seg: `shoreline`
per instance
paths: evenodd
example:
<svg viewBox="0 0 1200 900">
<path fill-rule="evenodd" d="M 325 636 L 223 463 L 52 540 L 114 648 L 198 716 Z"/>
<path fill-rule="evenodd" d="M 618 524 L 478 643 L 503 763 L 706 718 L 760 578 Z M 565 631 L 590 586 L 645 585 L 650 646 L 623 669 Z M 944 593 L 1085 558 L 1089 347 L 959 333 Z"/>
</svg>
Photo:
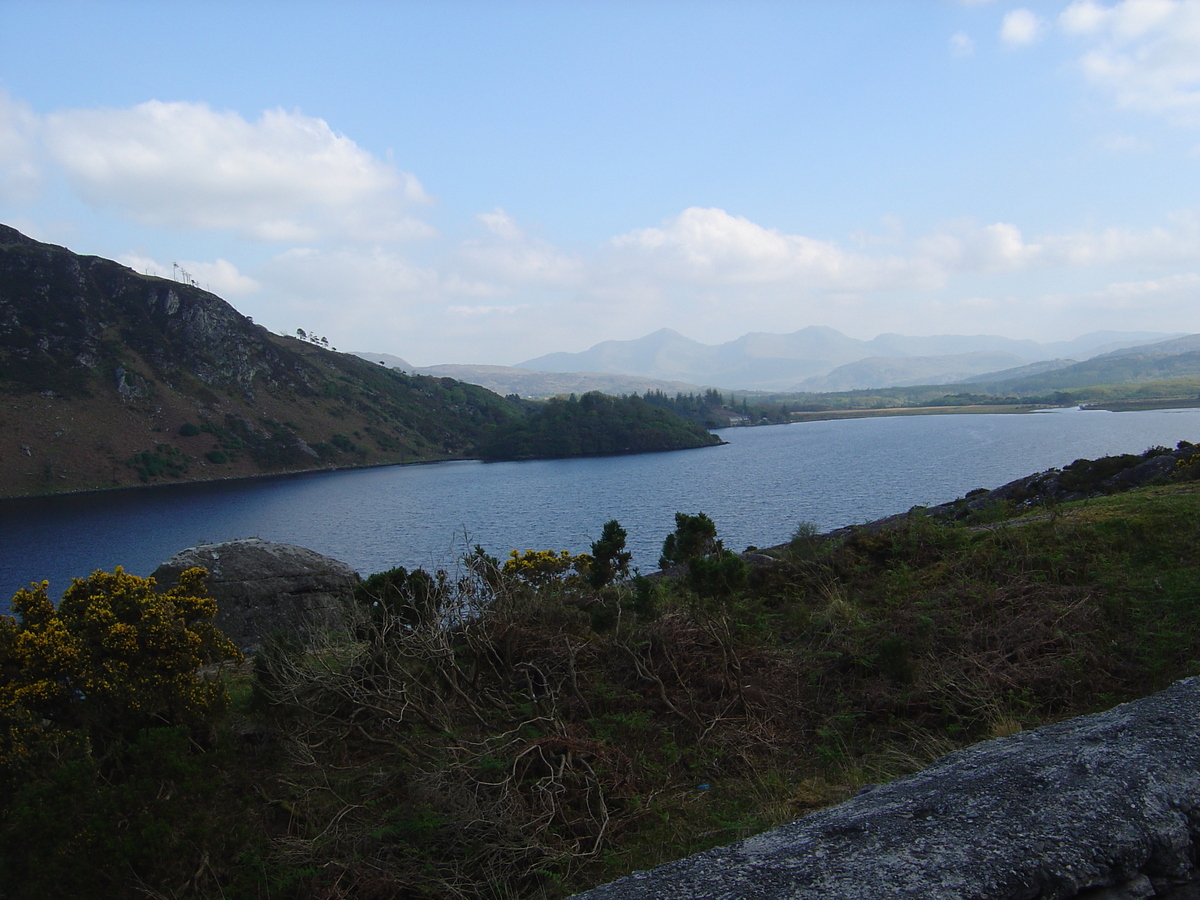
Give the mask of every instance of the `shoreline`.
<svg viewBox="0 0 1200 900">
<path fill-rule="evenodd" d="M 227 484 L 265 479 L 400 466 L 416 466 L 450 462 L 479 462 L 486 465 L 495 462 L 511 462 L 507 460 L 488 461 L 476 456 L 448 456 L 440 458 L 321 467 L 208 478 L 196 478 L 176 481 L 63 490 L 51 492 L 0 496 L 0 511 L 10 502 L 147 490 L 175 488 L 209 484 Z M 793 412 L 789 422 L 730 427 L 760 428 L 809 422 L 864 418 L 933 415 L 964 415 L 975 414 L 1008 415 L 1027 414 L 1043 410 L 1073 408 L 1046 404 L 1014 404 L 998 405 L 981 404 L 961 406 L 909 407 Z M 1078 405 L 1080 410 L 1122 412 L 1151 410 L 1200 408 L 1200 397 L 1174 400 L 1117 401 L 1111 403 Z M 585 457 L 561 457 L 576 459 Z"/>
<path fill-rule="evenodd" d="M 599 454 L 589 457 L 580 456 L 562 457 L 536 457 L 518 460 L 488 460 L 475 456 L 454 456 L 406 461 L 384 462 L 287 470 L 240 475 L 219 476 L 210 478 L 195 478 L 149 483 L 73 489 L 33 494 L 16 494 L 0 496 L 0 514 L 7 503 L 21 501 L 33 501 L 63 497 L 75 497 L 160 489 L 172 489 L 211 484 L 233 484 L 275 478 L 288 478 L 306 475 L 385 468 L 396 466 L 417 466 L 456 462 L 478 462 L 484 465 L 508 462 L 525 462 L 561 459 L 604 458 L 625 455 L 641 455 L 645 453 L 670 452 L 705 449 L 728 445 L 728 441 L 720 440 L 715 444 L 662 451 L 643 451 L 639 453 L 617 454 Z"/>
<path fill-rule="evenodd" d="M 385 462 L 338 466 L 326 466 L 304 469 L 284 470 L 241 475 L 220 476 L 208 478 L 193 478 L 151 483 L 120 485 L 106 487 L 82 488 L 31 494 L 16 494 L 0 496 L 0 511 L 9 501 L 24 501 L 162 489 L 169 489 L 210 484 L 229 484 L 275 478 L 287 478 L 305 475 L 372 469 L 396 466 L 416 466 L 452 462 L 482 461 L 475 457 L 459 457 L 454 456 L 399 462 Z"/>
<path fill-rule="evenodd" d="M 1080 405 L 1083 410 L 1097 410 L 1117 412 L 1124 412 L 1146 410 L 1181 409 L 1200 408 L 1200 398 L 1175 398 L 1173 399 L 1160 399 L 1130 400 L 1092 403 Z"/>
<path fill-rule="evenodd" d="M 790 413 L 791 420 L 788 424 L 795 422 L 822 421 L 856 418 L 929 415 L 982 414 L 1024 414 L 1046 409 L 1071 408 L 1049 404 L 976 404 L 959 406 L 930 406 L 826 410 L 806 412 L 802 411 Z M 1160 408 L 1173 408 L 1171 405 Z M 1195 405 L 1200 405 L 1198 400 Z"/>
</svg>

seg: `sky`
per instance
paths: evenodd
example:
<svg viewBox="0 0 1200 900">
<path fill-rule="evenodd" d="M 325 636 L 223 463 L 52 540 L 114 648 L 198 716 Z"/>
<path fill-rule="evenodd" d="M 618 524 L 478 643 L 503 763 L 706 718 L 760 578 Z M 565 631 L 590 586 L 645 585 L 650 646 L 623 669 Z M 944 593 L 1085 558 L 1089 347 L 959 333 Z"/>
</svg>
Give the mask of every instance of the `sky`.
<svg viewBox="0 0 1200 900">
<path fill-rule="evenodd" d="M 993 334 L 1050 341 L 1097 331 L 1200 332 L 1200 0 L 1012 2 L 992 0 L 481 2 L 346 2 L 0 0 L 0 220 L 34 237 L 170 278 L 182 270 L 272 331 L 318 333 L 339 349 L 392 353 L 418 366 L 449 363 L 511 365 L 553 351 L 581 351 L 602 340 L 632 340 L 666 326 L 707 344 L 819 324 L 865 340 L 880 334 Z"/>
</svg>

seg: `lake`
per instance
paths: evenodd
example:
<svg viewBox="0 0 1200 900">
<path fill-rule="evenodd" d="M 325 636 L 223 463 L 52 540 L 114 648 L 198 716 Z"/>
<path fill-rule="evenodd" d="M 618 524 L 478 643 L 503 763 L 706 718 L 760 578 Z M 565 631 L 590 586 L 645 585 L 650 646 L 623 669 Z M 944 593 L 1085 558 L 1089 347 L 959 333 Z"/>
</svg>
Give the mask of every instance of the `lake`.
<svg viewBox="0 0 1200 900">
<path fill-rule="evenodd" d="M 262 478 L 236 482 L 178 485 L 78 495 L 0 501 L 0 604 L 31 581 L 51 580 L 51 596 L 57 599 L 73 577 L 118 565 L 144 576 L 173 553 L 196 544 L 251 536 L 304 546 L 342 560 L 365 574 L 397 566 L 449 567 L 463 550 L 478 543 L 501 559 L 512 549 L 587 550 L 606 520 L 617 518 L 627 530 L 635 566 L 652 571 L 676 511 L 708 513 L 730 549 L 784 543 L 800 522 L 812 522 L 821 530 L 867 521 L 921 505 L 932 505 L 1079 458 L 1131 452 L 1187 440 L 1200 443 L 1200 409 L 1113 412 L 1070 409 L 1024 414 L 910 416 L 823 421 L 720 431 L 727 446 L 662 454 L 512 463 L 456 462 Z"/>
</svg>

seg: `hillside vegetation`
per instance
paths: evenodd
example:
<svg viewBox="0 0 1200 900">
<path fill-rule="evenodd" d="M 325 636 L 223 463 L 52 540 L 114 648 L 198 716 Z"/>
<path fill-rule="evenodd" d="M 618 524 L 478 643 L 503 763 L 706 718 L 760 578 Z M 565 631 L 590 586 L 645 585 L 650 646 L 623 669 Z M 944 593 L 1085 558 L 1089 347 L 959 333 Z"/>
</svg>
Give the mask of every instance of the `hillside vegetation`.
<svg viewBox="0 0 1200 900">
<path fill-rule="evenodd" d="M 0 435 L 0 497 L 320 469 L 477 457 L 498 427 L 536 413 L 537 405 L 501 397 L 481 387 L 447 378 L 411 375 L 300 339 L 272 334 L 214 295 L 195 286 L 141 274 L 107 259 L 80 256 L 0 225 Z M 667 412 L 654 420 L 655 433 L 589 434 L 571 442 L 568 455 L 621 452 L 632 440 L 639 451 L 699 445 L 697 434 L 681 443 L 677 438 L 688 425 Z M 523 444 L 523 455 L 564 455 L 546 443 L 560 436 L 545 434 Z"/>
<path fill-rule="evenodd" d="M 0 496 L 311 469 L 469 456 L 495 426 L 520 412 L 512 403 L 477 386 L 437 378 L 410 376 L 294 338 L 272 335 L 214 295 L 191 285 L 139 274 L 114 262 L 37 242 L 0 225 L 0 428 L 6 439 L 0 454 Z"/>
<path fill-rule="evenodd" d="M 94 896 L 461 898 L 555 897 L 783 822 L 874 783 L 908 773 L 956 747 L 1141 697 L 1200 667 L 1200 454 L 1185 444 L 1177 451 L 1075 464 L 984 500 L 964 498 L 933 517 L 919 510 L 882 524 L 823 537 L 801 523 L 789 545 L 742 557 L 721 546 L 716 524 L 698 512 L 680 514 L 663 550 L 674 574 L 621 581 L 623 529 L 611 522 L 587 555 L 531 550 L 500 563 L 478 547 L 452 572 L 391 571 L 363 583 L 349 632 L 270 645 L 248 669 L 226 670 L 229 708 L 198 721 L 165 705 L 151 723 L 88 719 L 66 681 L 52 698 L 12 690 L 25 683 L 17 633 L 48 628 L 45 610 L 27 597 L 13 608 L 44 611 L 7 626 L 0 685 L 8 749 L 15 739 L 53 752 L 5 756 L 7 785 L 0 825 L 0 892 L 9 897 Z M 1122 493 L 1121 472 L 1160 466 L 1158 483 Z"/>
</svg>

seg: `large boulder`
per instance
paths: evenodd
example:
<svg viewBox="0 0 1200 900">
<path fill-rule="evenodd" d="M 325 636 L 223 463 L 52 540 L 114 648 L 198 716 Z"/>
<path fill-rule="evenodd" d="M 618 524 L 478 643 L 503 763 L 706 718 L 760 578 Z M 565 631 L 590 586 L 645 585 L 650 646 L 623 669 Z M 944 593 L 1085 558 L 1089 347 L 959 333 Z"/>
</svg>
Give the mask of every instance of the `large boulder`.
<svg viewBox="0 0 1200 900">
<path fill-rule="evenodd" d="M 298 636 L 319 629 L 337 629 L 345 625 L 345 608 L 360 577 L 349 565 L 305 548 L 253 538 L 199 546 L 181 551 L 162 563 L 153 574 L 161 590 L 176 586 L 181 572 L 197 566 L 208 570 L 208 593 L 217 600 L 216 625 L 244 652 L 254 652 L 265 638 L 277 631 Z"/>
<path fill-rule="evenodd" d="M 576 900 L 889 900 L 914 897 L 923 900 L 1142 900 L 1149 897 L 1195 900 L 1200 894 L 1196 847 L 1200 846 L 1200 678 L 1190 678 L 1149 697 L 1106 711 L 988 742 L 948 755 L 918 774 L 864 792 L 849 801 L 756 836 L 630 876 L 577 896 Z"/>
</svg>

